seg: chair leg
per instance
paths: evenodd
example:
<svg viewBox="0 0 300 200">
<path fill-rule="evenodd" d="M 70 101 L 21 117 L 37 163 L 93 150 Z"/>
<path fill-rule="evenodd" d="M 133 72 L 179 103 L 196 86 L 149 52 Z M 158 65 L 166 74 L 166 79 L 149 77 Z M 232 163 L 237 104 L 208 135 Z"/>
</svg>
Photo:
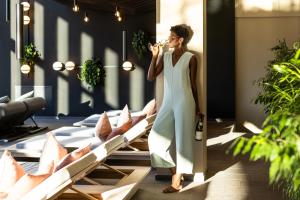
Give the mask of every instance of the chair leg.
<svg viewBox="0 0 300 200">
<path fill-rule="evenodd" d="M 84 193 L 77 189 L 73 187 L 68 188 L 74 191 L 80 195 L 86 198 L 86 199 L 93 200 L 99 200 L 91 195 Z"/>
<path fill-rule="evenodd" d="M 141 151 L 139 149 L 132 146 L 130 145 L 128 145 L 126 146 L 134 151 Z"/>
<path fill-rule="evenodd" d="M 31 115 L 30 118 L 33 122 L 34 123 L 36 128 L 38 128 L 38 126 L 36 122 L 35 121 Z"/>
<path fill-rule="evenodd" d="M 127 176 L 129 175 L 123 172 L 108 165 L 104 163 L 101 164 L 101 165 L 116 172 L 122 175 Z"/>
<path fill-rule="evenodd" d="M 86 177 L 81 178 L 91 184 L 96 185 L 101 185 L 101 184 L 95 181 L 90 178 Z"/>
</svg>

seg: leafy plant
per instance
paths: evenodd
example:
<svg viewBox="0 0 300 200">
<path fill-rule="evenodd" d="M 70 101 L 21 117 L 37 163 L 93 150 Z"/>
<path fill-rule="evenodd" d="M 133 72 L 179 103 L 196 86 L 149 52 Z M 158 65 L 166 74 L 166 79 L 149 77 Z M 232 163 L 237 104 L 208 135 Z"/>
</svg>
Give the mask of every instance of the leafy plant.
<svg viewBox="0 0 300 200">
<path fill-rule="evenodd" d="M 299 47 L 299 42 L 295 42 L 292 49 L 289 49 L 284 39 L 283 41 L 279 41 L 279 44 L 271 49 L 275 56 L 274 60 L 269 61 L 267 68 L 267 74 L 262 78 L 257 81 L 257 83 L 261 90 L 255 99 L 255 104 L 260 104 L 264 105 L 265 113 L 273 113 L 278 110 L 284 108 L 290 108 L 285 104 L 292 105 L 295 100 L 290 97 L 295 96 L 295 92 L 299 92 L 299 83 L 294 75 L 294 71 L 299 70 L 299 54 L 300 56 Z M 290 91 L 294 94 L 289 94 Z"/>
<path fill-rule="evenodd" d="M 147 52 L 147 48 L 148 42 L 149 42 L 148 37 L 144 31 L 140 30 L 139 30 L 133 34 L 132 42 L 132 46 L 139 59 Z"/>
<path fill-rule="evenodd" d="M 29 66 L 33 66 L 38 58 L 40 57 L 40 53 L 38 51 L 36 47 L 33 43 L 29 43 L 31 44 L 25 45 L 24 50 L 24 56 L 20 61 L 22 65 L 24 64 L 28 64 Z"/>
<path fill-rule="evenodd" d="M 104 68 L 101 64 L 99 59 L 89 59 L 84 62 L 84 63 L 80 73 L 79 79 L 86 82 L 89 85 L 93 87 L 94 87 L 98 84 L 104 85 L 104 81 L 106 76 L 106 73 Z"/>
<path fill-rule="evenodd" d="M 263 132 L 250 138 L 242 137 L 236 140 L 232 146 L 234 148 L 233 155 L 250 153 L 250 160 L 264 159 L 266 161 L 270 162 L 269 175 L 270 183 L 278 183 L 290 199 L 300 199 L 300 47 L 299 42 L 295 42 L 292 49 L 288 48 L 285 41 L 279 41 L 279 44 L 272 49 L 275 56 L 274 60 L 270 61 L 268 64 L 266 77 L 261 78 L 258 82 L 258 86 L 261 87 L 261 91 L 255 99 L 255 103 L 259 103 L 263 105 L 268 116 L 263 124 Z"/>
</svg>

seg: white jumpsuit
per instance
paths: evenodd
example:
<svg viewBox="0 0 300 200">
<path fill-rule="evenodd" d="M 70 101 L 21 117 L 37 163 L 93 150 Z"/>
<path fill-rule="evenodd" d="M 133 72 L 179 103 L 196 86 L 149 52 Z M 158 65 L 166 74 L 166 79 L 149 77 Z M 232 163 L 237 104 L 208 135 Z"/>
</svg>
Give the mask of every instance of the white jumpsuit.
<svg viewBox="0 0 300 200">
<path fill-rule="evenodd" d="M 172 64 L 172 51 L 164 53 L 164 67 L 163 71 L 164 77 L 164 95 L 162 104 L 148 138 L 148 142 L 152 166 L 154 167 L 167 168 L 176 167 L 177 173 L 193 174 L 193 166 L 194 160 L 193 149 L 195 129 L 195 102 L 193 96 L 190 79 L 190 74 L 189 63 L 193 54 L 189 52 L 185 52 L 179 59 L 175 65 Z M 173 148 L 174 137 L 175 135 L 175 142 L 176 150 Z"/>
</svg>

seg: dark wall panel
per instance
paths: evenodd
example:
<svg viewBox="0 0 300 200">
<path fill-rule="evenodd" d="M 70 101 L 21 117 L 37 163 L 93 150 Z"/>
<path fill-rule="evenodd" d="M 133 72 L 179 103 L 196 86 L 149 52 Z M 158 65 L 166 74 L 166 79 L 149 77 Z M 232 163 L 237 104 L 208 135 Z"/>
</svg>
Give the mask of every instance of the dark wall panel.
<svg viewBox="0 0 300 200">
<path fill-rule="evenodd" d="M 207 108 L 208 118 L 214 118 L 218 117 L 225 118 L 234 118 L 235 108 L 234 109 L 235 103 L 235 56 L 235 13 L 234 0 L 208 0 L 207 5 Z"/>
<path fill-rule="evenodd" d="M 112 107 L 105 102 L 104 87 L 98 86 L 90 94 L 94 101 L 94 107 L 90 106 L 89 102 L 81 102 L 81 93 L 86 90 L 80 86 L 81 84 L 77 77 L 77 72 L 73 71 L 67 76 L 63 76 L 52 69 L 53 62 L 57 61 L 57 36 L 60 32 L 57 28 L 57 19 L 60 18 L 67 22 L 69 30 L 68 40 L 69 58 L 77 64 L 82 65 L 80 61 L 82 48 L 80 39 L 82 33 L 88 34 L 93 39 L 93 57 L 99 58 L 104 65 L 104 53 L 106 48 L 109 48 L 118 54 L 120 66 L 122 61 L 122 30 L 126 30 L 128 47 L 127 52 L 129 58 L 138 65 L 144 68 L 144 86 L 145 90 L 143 99 L 145 103 L 153 98 L 153 83 L 146 80 L 147 71 L 151 58 L 149 52 L 143 59 L 138 59 L 133 52 L 130 44 L 133 33 L 139 29 L 145 30 L 149 35 L 154 36 L 156 31 L 155 12 L 141 14 L 133 16 L 124 16 L 125 20 L 121 23 L 117 22 L 114 17 L 114 9 L 110 12 L 88 11 L 90 19 L 90 23 L 83 23 L 84 10 L 79 13 L 74 13 L 71 7 L 59 3 L 53 0 L 35 0 L 44 7 L 44 52 L 45 58 L 38 62 L 45 72 L 44 85 L 52 87 L 52 100 L 47 109 L 39 114 L 44 115 L 55 115 L 59 114 L 57 107 L 58 92 L 57 81 L 59 76 L 68 82 L 70 88 L 68 92 L 70 101 L 66 104 L 69 108 L 69 115 L 76 116 L 86 116 L 95 113 L 100 113 L 106 110 L 115 109 L 121 109 L 124 105 L 129 103 L 129 90 L 130 72 L 126 72 L 120 68 L 118 80 L 119 82 L 119 92 L 118 97 L 119 108 Z M 10 52 L 14 47 L 14 41 L 7 40 L 10 36 L 9 24 L 5 22 L 5 3 L 1 0 L 0 7 L 1 11 L 0 28 L 1 32 L 0 37 L 1 46 L 0 51 L 0 96 L 6 94 L 10 94 Z M 27 78 L 22 75 L 22 86 L 32 86 L 34 83 L 34 74 Z M 34 28 L 37 28 L 33 18 L 30 26 L 29 35 L 30 41 L 34 41 Z"/>
<path fill-rule="evenodd" d="M 10 80 L 10 51 L 14 51 L 14 43 L 15 42 L 10 39 L 10 25 L 6 20 L 6 1 L 2 0 L 0 4 L 0 96 L 9 95 L 10 93 L 10 84 L 9 86 Z"/>
</svg>

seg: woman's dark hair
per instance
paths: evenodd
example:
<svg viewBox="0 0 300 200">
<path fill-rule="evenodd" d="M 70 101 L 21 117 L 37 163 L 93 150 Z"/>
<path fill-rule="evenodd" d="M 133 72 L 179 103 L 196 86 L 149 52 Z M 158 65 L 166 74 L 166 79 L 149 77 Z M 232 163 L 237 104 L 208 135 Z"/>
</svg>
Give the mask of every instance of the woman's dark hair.
<svg viewBox="0 0 300 200">
<path fill-rule="evenodd" d="M 172 26 L 170 30 L 170 31 L 175 33 L 178 36 L 183 38 L 185 42 L 189 36 L 189 31 L 186 26 L 182 25 L 174 25 L 176 26 Z"/>
</svg>

